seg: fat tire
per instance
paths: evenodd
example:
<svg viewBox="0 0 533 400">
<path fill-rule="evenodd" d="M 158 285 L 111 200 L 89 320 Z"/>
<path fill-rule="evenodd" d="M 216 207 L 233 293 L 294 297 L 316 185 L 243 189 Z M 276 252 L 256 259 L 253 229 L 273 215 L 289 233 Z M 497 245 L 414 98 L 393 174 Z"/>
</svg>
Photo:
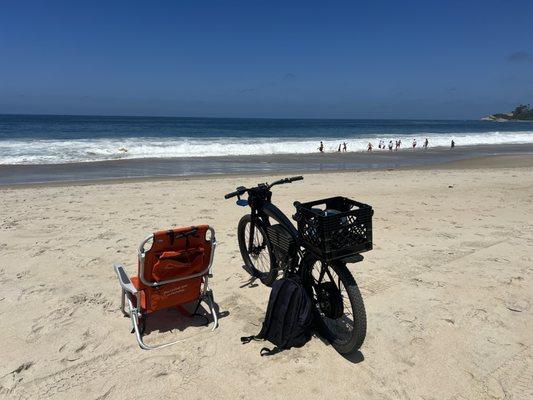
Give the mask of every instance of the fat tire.
<svg viewBox="0 0 533 400">
<path fill-rule="evenodd" d="M 332 262 L 329 265 L 335 272 L 340 279 L 347 293 L 352 309 L 354 324 L 350 339 L 347 341 L 342 341 L 334 337 L 323 321 L 318 311 L 314 308 L 316 315 L 315 321 L 318 332 L 331 343 L 332 346 L 341 354 L 350 354 L 359 350 L 363 344 L 366 336 L 366 330 L 367 326 L 366 313 L 363 299 L 357 284 L 352 274 L 343 262 Z M 313 257 L 314 261 L 309 259 L 308 262 L 314 263 L 317 259 Z"/>
<path fill-rule="evenodd" d="M 272 248 L 263 225 L 260 221 L 256 222 L 256 227 L 262 234 L 266 241 L 267 249 L 270 262 L 268 273 L 261 271 L 256 268 L 247 250 L 246 237 L 245 239 L 246 226 L 251 223 L 251 215 L 247 214 L 240 219 L 238 226 L 238 242 L 242 258 L 247 267 L 253 270 L 261 276 L 260 281 L 269 287 L 276 280 L 278 273 L 273 255 Z"/>
</svg>

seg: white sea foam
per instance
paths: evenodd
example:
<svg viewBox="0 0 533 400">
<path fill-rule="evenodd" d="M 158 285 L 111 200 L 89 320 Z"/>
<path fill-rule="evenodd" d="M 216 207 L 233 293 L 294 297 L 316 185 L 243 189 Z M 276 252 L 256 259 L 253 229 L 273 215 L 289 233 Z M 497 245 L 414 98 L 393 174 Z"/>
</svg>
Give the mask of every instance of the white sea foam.
<svg viewBox="0 0 533 400">
<path fill-rule="evenodd" d="M 319 140 L 315 139 L 295 140 L 297 139 L 285 140 L 281 138 L 240 139 L 234 138 L 170 139 L 143 137 L 133 137 L 122 139 L 42 140 L 0 140 L 0 164 L 42 164 L 125 159 L 153 158 L 188 157 L 258 155 L 285 154 L 300 154 L 317 152 Z M 510 144 L 533 143 L 533 131 L 525 132 L 504 132 L 445 134 L 422 134 L 391 137 L 386 136 L 328 139 L 323 141 L 327 152 L 335 151 L 340 143 L 346 142 L 350 151 L 365 151 L 369 141 L 376 147 L 380 139 L 385 141 L 402 139 L 403 147 L 410 147 L 412 140 L 416 138 L 420 147 L 427 136 L 431 147 L 449 146 L 451 139 L 455 140 L 457 146 L 468 146 L 486 144 Z"/>
</svg>

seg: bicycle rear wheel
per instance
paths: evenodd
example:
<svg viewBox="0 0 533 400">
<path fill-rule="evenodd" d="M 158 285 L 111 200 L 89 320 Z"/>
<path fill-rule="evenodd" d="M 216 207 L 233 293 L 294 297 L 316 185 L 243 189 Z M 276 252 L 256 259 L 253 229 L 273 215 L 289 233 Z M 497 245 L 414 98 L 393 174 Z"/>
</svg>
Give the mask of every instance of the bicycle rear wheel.
<svg viewBox="0 0 533 400">
<path fill-rule="evenodd" d="M 314 306 L 316 324 L 320 334 L 326 338 L 339 353 L 348 354 L 357 351 L 363 344 L 366 334 L 366 313 L 362 297 L 358 287 L 351 273 L 343 262 L 337 262 L 325 263 L 319 260 L 315 256 L 309 255 L 304 260 L 307 270 L 307 281 Z"/>
<path fill-rule="evenodd" d="M 238 225 L 238 236 L 239 248 L 244 262 L 254 277 L 258 277 L 264 285 L 270 286 L 275 280 L 277 276 L 277 270 L 275 266 L 275 261 L 270 243 L 267 236 L 265 229 L 260 221 L 257 221 L 252 232 L 251 227 L 251 215 L 248 214 L 242 217 Z M 250 247 L 250 235 L 253 234 L 253 241 Z"/>
</svg>

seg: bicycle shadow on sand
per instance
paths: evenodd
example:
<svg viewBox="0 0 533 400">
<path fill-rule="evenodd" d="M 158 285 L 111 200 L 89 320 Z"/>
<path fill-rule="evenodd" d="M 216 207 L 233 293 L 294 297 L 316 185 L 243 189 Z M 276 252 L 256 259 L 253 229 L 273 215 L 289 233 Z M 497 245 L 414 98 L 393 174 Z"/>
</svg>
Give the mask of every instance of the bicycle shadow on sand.
<svg viewBox="0 0 533 400">
<path fill-rule="evenodd" d="M 328 340 L 317 333 L 314 333 L 313 336 L 314 337 L 319 340 L 325 345 L 330 348 L 346 360 L 353 364 L 357 364 L 362 362 L 366 359 L 365 358 L 363 354 L 359 349 L 355 352 L 347 354 L 341 354 L 337 352 L 333 348 L 331 344 Z"/>
</svg>

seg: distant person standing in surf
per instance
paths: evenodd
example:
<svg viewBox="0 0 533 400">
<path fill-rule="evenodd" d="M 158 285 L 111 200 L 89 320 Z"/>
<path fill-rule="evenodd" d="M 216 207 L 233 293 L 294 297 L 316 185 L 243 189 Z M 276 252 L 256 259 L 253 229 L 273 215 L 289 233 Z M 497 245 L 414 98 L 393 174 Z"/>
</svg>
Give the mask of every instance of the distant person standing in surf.
<svg viewBox="0 0 533 400">
<path fill-rule="evenodd" d="M 400 148 L 401 144 L 401 139 L 398 139 L 396 142 L 395 151 L 396 151 Z"/>
<path fill-rule="evenodd" d="M 318 149 L 320 153 L 323 153 L 324 151 L 324 146 L 322 141 L 320 141 L 320 144 Z"/>
</svg>

